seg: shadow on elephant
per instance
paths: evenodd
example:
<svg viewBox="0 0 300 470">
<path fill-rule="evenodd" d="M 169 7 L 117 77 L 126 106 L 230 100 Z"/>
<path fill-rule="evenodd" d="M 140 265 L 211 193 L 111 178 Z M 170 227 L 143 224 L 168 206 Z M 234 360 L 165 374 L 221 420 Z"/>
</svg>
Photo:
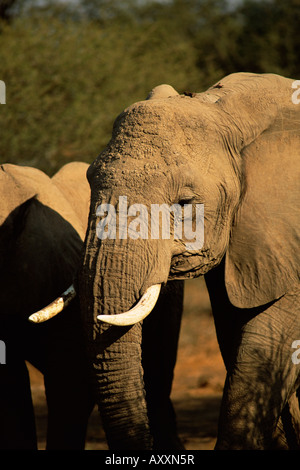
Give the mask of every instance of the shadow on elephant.
<svg viewBox="0 0 300 470">
<path fill-rule="evenodd" d="M 43 374 L 48 410 L 47 449 L 83 449 L 85 444 L 86 427 L 94 403 L 88 381 L 78 300 L 76 300 L 59 316 L 44 324 L 36 325 L 28 322 L 28 315 L 48 303 L 72 282 L 78 264 L 83 242 L 73 226 L 58 213 L 33 197 L 26 201 L 11 212 L 0 228 L 0 325 L 1 339 L 6 345 L 6 364 L 1 366 L 0 406 L 1 410 L 0 435 L 0 445 L 2 449 L 37 449 L 35 421 L 28 372 L 25 361 L 29 362 Z"/>
</svg>

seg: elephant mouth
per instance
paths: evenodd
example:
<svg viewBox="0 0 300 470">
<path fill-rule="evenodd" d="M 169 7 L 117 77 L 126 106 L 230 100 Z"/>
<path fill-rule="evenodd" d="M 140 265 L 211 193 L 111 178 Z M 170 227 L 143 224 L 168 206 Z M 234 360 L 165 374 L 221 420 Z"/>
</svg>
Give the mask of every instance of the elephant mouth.
<svg viewBox="0 0 300 470">
<path fill-rule="evenodd" d="M 161 284 L 154 284 L 147 288 L 136 305 L 126 312 L 112 315 L 98 315 L 97 319 L 110 325 L 123 326 L 129 326 L 140 322 L 146 318 L 152 311 L 158 299 L 161 288 Z M 201 253 L 201 255 L 187 252 L 183 254 L 173 256 L 169 274 L 169 280 L 176 279 L 185 279 L 197 277 L 204 274 L 211 269 L 211 267 L 215 260 L 210 259 Z M 77 294 L 73 284 L 50 304 L 37 312 L 33 313 L 28 319 L 31 323 L 41 323 L 47 321 L 55 316 L 65 309 Z"/>
<path fill-rule="evenodd" d="M 157 284 L 150 286 L 142 296 L 138 302 L 133 308 L 126 312 L 114 315 L 98 315 L 97 319 L 110 325 L 123 326 L 129 326 L 140 322 L 146 318 L 152 311 L 158 299 L 161 288 L 161 284 Z M 61 312 L 75 297 L 76 293 L 74 285 L 71 285 L 63 294 L 46 307 L 31 315 L 28 320 L 33 323 L 42 323 L 52 318 Z"/>
<path fill-rule="evenodd" d="M 146 318 L 152 311 L 158 299 L 161 288 L 161 284 L 155 284 L 147 288 L 147 289 L 136 305 L 126 312 L 112 315 L 98 315 L 97 319 L 108 324 L 119 326 L 129 326 L 140 322 Z M 197 277 L 206 273 L 211 267 L 214 261 L 205 257 L 202 253 L 200 258 L 199 254 L 184 253 L 173 257 L 169 274 L 169 279 L 185 279 Z M 28 319 L 31 323 L 41 323 L 49 320 L 64 310 L 75 297 L 77 294 L 73 284 L 50 304 L 37 312 L 33 313 Z"/>
<path fill-rule="evenodd" d="M 209 249 L 198 252 L 188 252 L 188 251 L 177 254 L 172 257 L 172 260 L 168 280 L 181 280 L 194 278 L 206 274 L 212 267 L 216 265 L 217 258 L 212 255 Z"/>
</svg>

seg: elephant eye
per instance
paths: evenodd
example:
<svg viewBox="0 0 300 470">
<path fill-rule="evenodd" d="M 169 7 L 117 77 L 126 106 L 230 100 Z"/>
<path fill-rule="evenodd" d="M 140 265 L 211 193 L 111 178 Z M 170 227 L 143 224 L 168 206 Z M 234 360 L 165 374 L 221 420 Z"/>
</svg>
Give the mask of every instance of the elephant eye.
<svg viewBox="0 0 300 470">
<path fill-rule="evenodd" d="M 178 203 L 180 205 L 183 207 L 186 204 L 191 204 L 193 203 L 193 199 L 191 198 L 183 198 L 179 200 Z"/>
</svg>

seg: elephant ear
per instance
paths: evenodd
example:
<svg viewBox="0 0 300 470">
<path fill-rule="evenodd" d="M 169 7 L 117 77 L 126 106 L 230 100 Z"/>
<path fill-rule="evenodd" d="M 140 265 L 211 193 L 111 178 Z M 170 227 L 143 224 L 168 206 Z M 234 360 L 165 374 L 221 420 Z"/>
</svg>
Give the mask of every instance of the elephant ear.
<svg viewBox="0 0 300 470">
<path fill-rule="evenodd" d="M 228 86 L 223 82 L 224 89 L 229 87 L 232 91 L 219 98 L 219 104 L 224 111 L 230 113 L 234 123 L 231 144 L 242 160 L 243 197 L 235 218 L 225 261 L 225 279 L 228 295 L 232 304 L 240 308 L 250 308 L 262 305 L 279 298 L 287 292 L 299 285 L 300 273 L 300 105 L 293 103 L 293 81 L 274 75 L 249 76 L 245 74 L 237 80 L 236 86 L 233 77 L 229 78 Z"/>
</svg>

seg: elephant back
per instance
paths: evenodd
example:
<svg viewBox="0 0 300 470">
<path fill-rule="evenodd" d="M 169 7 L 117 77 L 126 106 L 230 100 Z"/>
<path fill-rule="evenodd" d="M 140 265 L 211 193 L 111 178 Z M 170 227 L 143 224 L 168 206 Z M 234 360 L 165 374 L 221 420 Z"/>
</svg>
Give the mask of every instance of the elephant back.
<svg viewBox="0 0 300 470">
<path fill-rule="evenodd" d="M 15 165 L 11 164 L 3 164 L 0 168 L 0 194 L 1 198 L 0 227 L 12 212 L 26 201 L 34 197 L 41 203 L 47 207 L 55 211 L 74 227 L 74 228 L 82 240 L 85 235 L 85 230 L 84 221 L 80 220 L 79 216 L 74 210 L 74 203 L 70 203 L 59 187 L 55 185 L 50 177 L 40 170 L 35 168 Z"/>
</svg>

